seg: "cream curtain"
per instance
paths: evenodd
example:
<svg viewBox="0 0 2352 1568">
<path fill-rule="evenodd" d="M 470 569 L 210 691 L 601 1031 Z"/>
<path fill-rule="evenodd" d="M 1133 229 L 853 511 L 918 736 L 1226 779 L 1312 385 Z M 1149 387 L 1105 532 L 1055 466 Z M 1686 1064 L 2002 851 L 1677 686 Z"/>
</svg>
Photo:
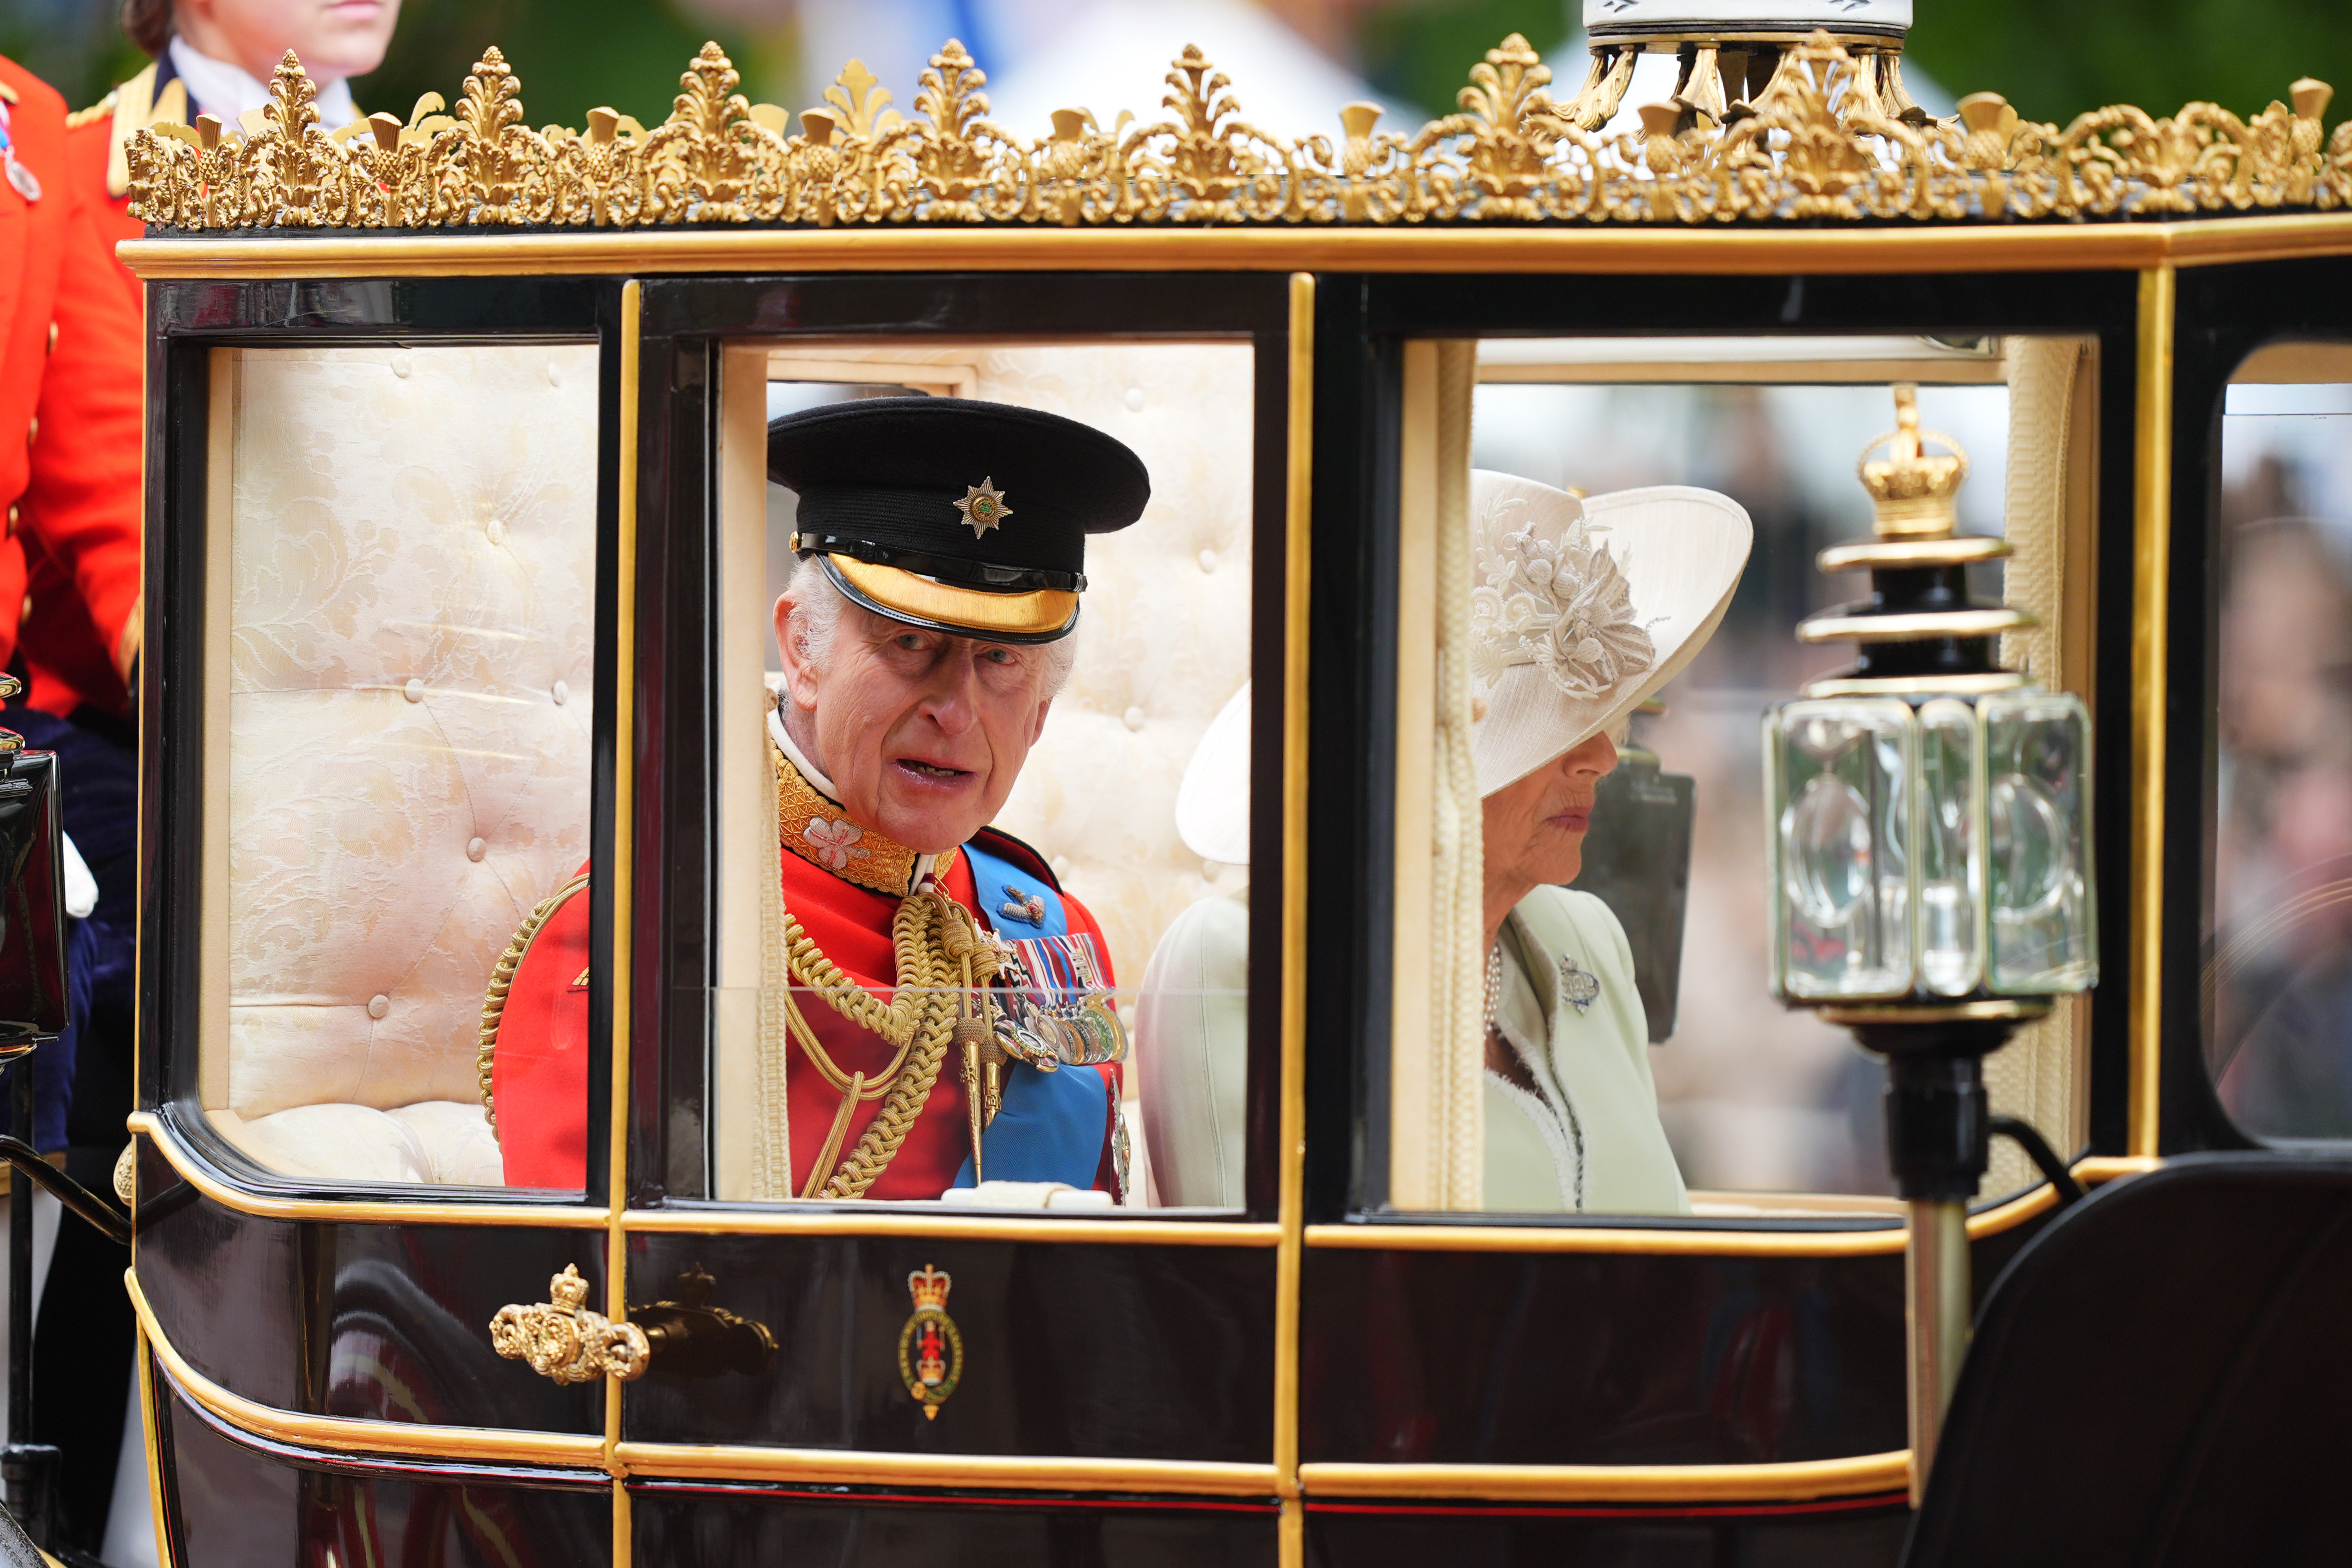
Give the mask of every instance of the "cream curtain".
<svg viewBox="0 0 2352 1568">
<path fill-rule="evenodd" d="M 1477 345 L 1466 340 L 1414 343 L 1407 348 L 1402 466 L 1397 885 L 1393 1008 L 1390 1202 L 1400 1210 L 1475 1210 L 1483 1200 L 1483 954 L 1481 810 L 1471 744 L 1472 717 L 1467 651 L 1472 555 L 1468 515 L 1471 418 Z"/>
<path fill-rule="evenodd" d="M 2092 576 L 2090 556 L 2096 402 L 2094 345 L 2074 339 L 2011 338 L 2005 348 L 2011 414 L 2004 493 L 2006 532 L 2013 551 L 2005 573 L 2004 598 L 2034 616 L 2038 624 L 2002 637 L 2002 663 L 2029 672 L 2044 685 L 2090 697 L 2087 682 Z M 2084 1071 L 2086 1014 L 2081 998 L 2065 998 L 2046 1019 L 2026 1027 L 1985 1063 L 1992 1109 L 2029 1120 L 2064 1155 L 2080 1147 L 2086 1133 Z M 1996 1143 L 1983 1191 L 1989 1197 L 2025 1188 L 2041 1179 L 2019 1149 L 2006 1140 Z"/>
</svg>

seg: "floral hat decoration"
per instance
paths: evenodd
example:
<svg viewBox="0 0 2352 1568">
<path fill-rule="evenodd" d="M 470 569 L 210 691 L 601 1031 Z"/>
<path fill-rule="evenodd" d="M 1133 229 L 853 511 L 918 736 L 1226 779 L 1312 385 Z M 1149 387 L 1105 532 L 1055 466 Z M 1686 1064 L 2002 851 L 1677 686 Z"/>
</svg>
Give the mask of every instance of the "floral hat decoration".
<svg viewBox="0 0 2352 1568">
<path fill-rule="evenodd" d="M 1749 552 L 1753 530 L 1746 510 L 1726 496 L 1698 488 L 1660 486 L 1583 498 L 1514 476 L 1476 469 L 1472 476 L 1473 580 L 1470 630 L 1475 759 L 1482 795 L 1494 793 L 1618 723 L 1683 669 L 1714 632 L 1728 605 Z"/>
</svg>

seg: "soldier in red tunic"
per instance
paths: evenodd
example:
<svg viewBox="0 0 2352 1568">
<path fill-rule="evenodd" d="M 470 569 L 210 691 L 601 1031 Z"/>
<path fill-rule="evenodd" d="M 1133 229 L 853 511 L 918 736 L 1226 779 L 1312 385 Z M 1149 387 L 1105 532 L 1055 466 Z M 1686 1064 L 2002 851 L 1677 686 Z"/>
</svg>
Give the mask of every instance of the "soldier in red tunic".
<svg viewBox="0 0 2352 1568">
<path fill-rule="evenodd" d="M 759 1197 L 930 1199 L 981 1181 L 1045 1183 L 1121 1193 L 1127 1146 L 1118 1103 L 1126 1031 L 1109 1000 L 1112 974 L 1100 928 L 1031 848 L 987 825 L 1009 795 L 1072 662 L 1086 534 L 1127 527 L 1150 496 L 1142 464 L 1119 442 L 1077 423 L 1031 410 L 955 399 L 893 398 L 824 406 L 770 425 L 770 478 L 797 492 L 796 572 L 774 612 L 784 675 L 767 712 L 782 910 L 778 924 L 790 984 L 774 988 L 785 1114 L 770 1114 L 780 1142 Z M 589 947 L 585 872 L 533 912 L 500 968 L 513 977 L 494 1028 L 493 1109 L 509 1183 L 577 1188 L 584 1180 Z"/>
</svg>

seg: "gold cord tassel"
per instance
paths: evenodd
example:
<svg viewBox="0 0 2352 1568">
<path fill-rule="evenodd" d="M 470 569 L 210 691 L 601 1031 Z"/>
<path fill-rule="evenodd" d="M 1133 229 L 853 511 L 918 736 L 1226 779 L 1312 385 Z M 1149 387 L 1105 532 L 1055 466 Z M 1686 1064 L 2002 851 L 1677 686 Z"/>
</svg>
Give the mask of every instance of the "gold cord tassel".
<svg viewBox="0 0 2352 1568">
<path fill-rule="evenodd" d="M 831 1167 L 838 1154 L 853 1108 L 862 1100 L 866 1076 L 860 1071 L 853 1073 L 850 1083 L 840 1103 L 829 1133 L 811 1166 L 809 1178 L 801 1197 L 804 1199 L 814 1197 L 824 1175 Z"/>
</svg>

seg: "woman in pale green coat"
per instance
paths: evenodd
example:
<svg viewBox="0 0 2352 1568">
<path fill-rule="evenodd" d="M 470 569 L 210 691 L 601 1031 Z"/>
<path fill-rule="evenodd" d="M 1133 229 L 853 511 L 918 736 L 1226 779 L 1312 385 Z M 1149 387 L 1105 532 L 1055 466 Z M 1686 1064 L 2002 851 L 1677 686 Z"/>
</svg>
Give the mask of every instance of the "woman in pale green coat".
<svg viewBox="0 0 2352 1568">
<path fill-rule="evenodd" d="M 1485 1209 L 1511 1212 L 1685 1213 L 1689 1199 L 1658 1117 L 1644 1014 L 1623 929 L 1599 898 L 1565 888 L 1579 873 L 1599 780 L 1617 764 L 1615 743 L 1633 710 L 1682 670 L 1717 625 L 1748 557 L 1751 525 L 1736 502 L 1706 490 L 1664 486 L 1581 499 L 1528 480 L 1474 472 L 1473 747 L 1481 792 L 1488 999 L 1485 1083 Z M 1242 1202 L 1247 912 L 1245 890 L 1204 899 L 1179 917 L 1155 950 L 1136 1009 L 1136 1060 L 1153 1188 L 1161 1204 L 1233 1206 Z M 1229 866 L 1246 861 L 1247 687 L 1205 737 L 1179 795 L 1179 829 L 1195 852 Z"/>
<path fill-rule="evenodd" d="M 1484 1207 L 1493 1212 L 1686 1213 L 1690 1201 L 1657 1113 L 1645 1017 L 1623 928 L 1601 899 L 1563 886 L 1578 875 L 1600 780 L 1617 765 L 1616 744 L 1633 710 L 1682 670 L 1718 623 L 1743 568 L 1752 535 L 1747 514 L 1728 498 L 1705 490 L 1664 486 L 1583 499 L 1528 480 L 1483 471 L 1473 474 L 1473 749 L 1482 798 L 1486 995 Z"/>
</svg>

